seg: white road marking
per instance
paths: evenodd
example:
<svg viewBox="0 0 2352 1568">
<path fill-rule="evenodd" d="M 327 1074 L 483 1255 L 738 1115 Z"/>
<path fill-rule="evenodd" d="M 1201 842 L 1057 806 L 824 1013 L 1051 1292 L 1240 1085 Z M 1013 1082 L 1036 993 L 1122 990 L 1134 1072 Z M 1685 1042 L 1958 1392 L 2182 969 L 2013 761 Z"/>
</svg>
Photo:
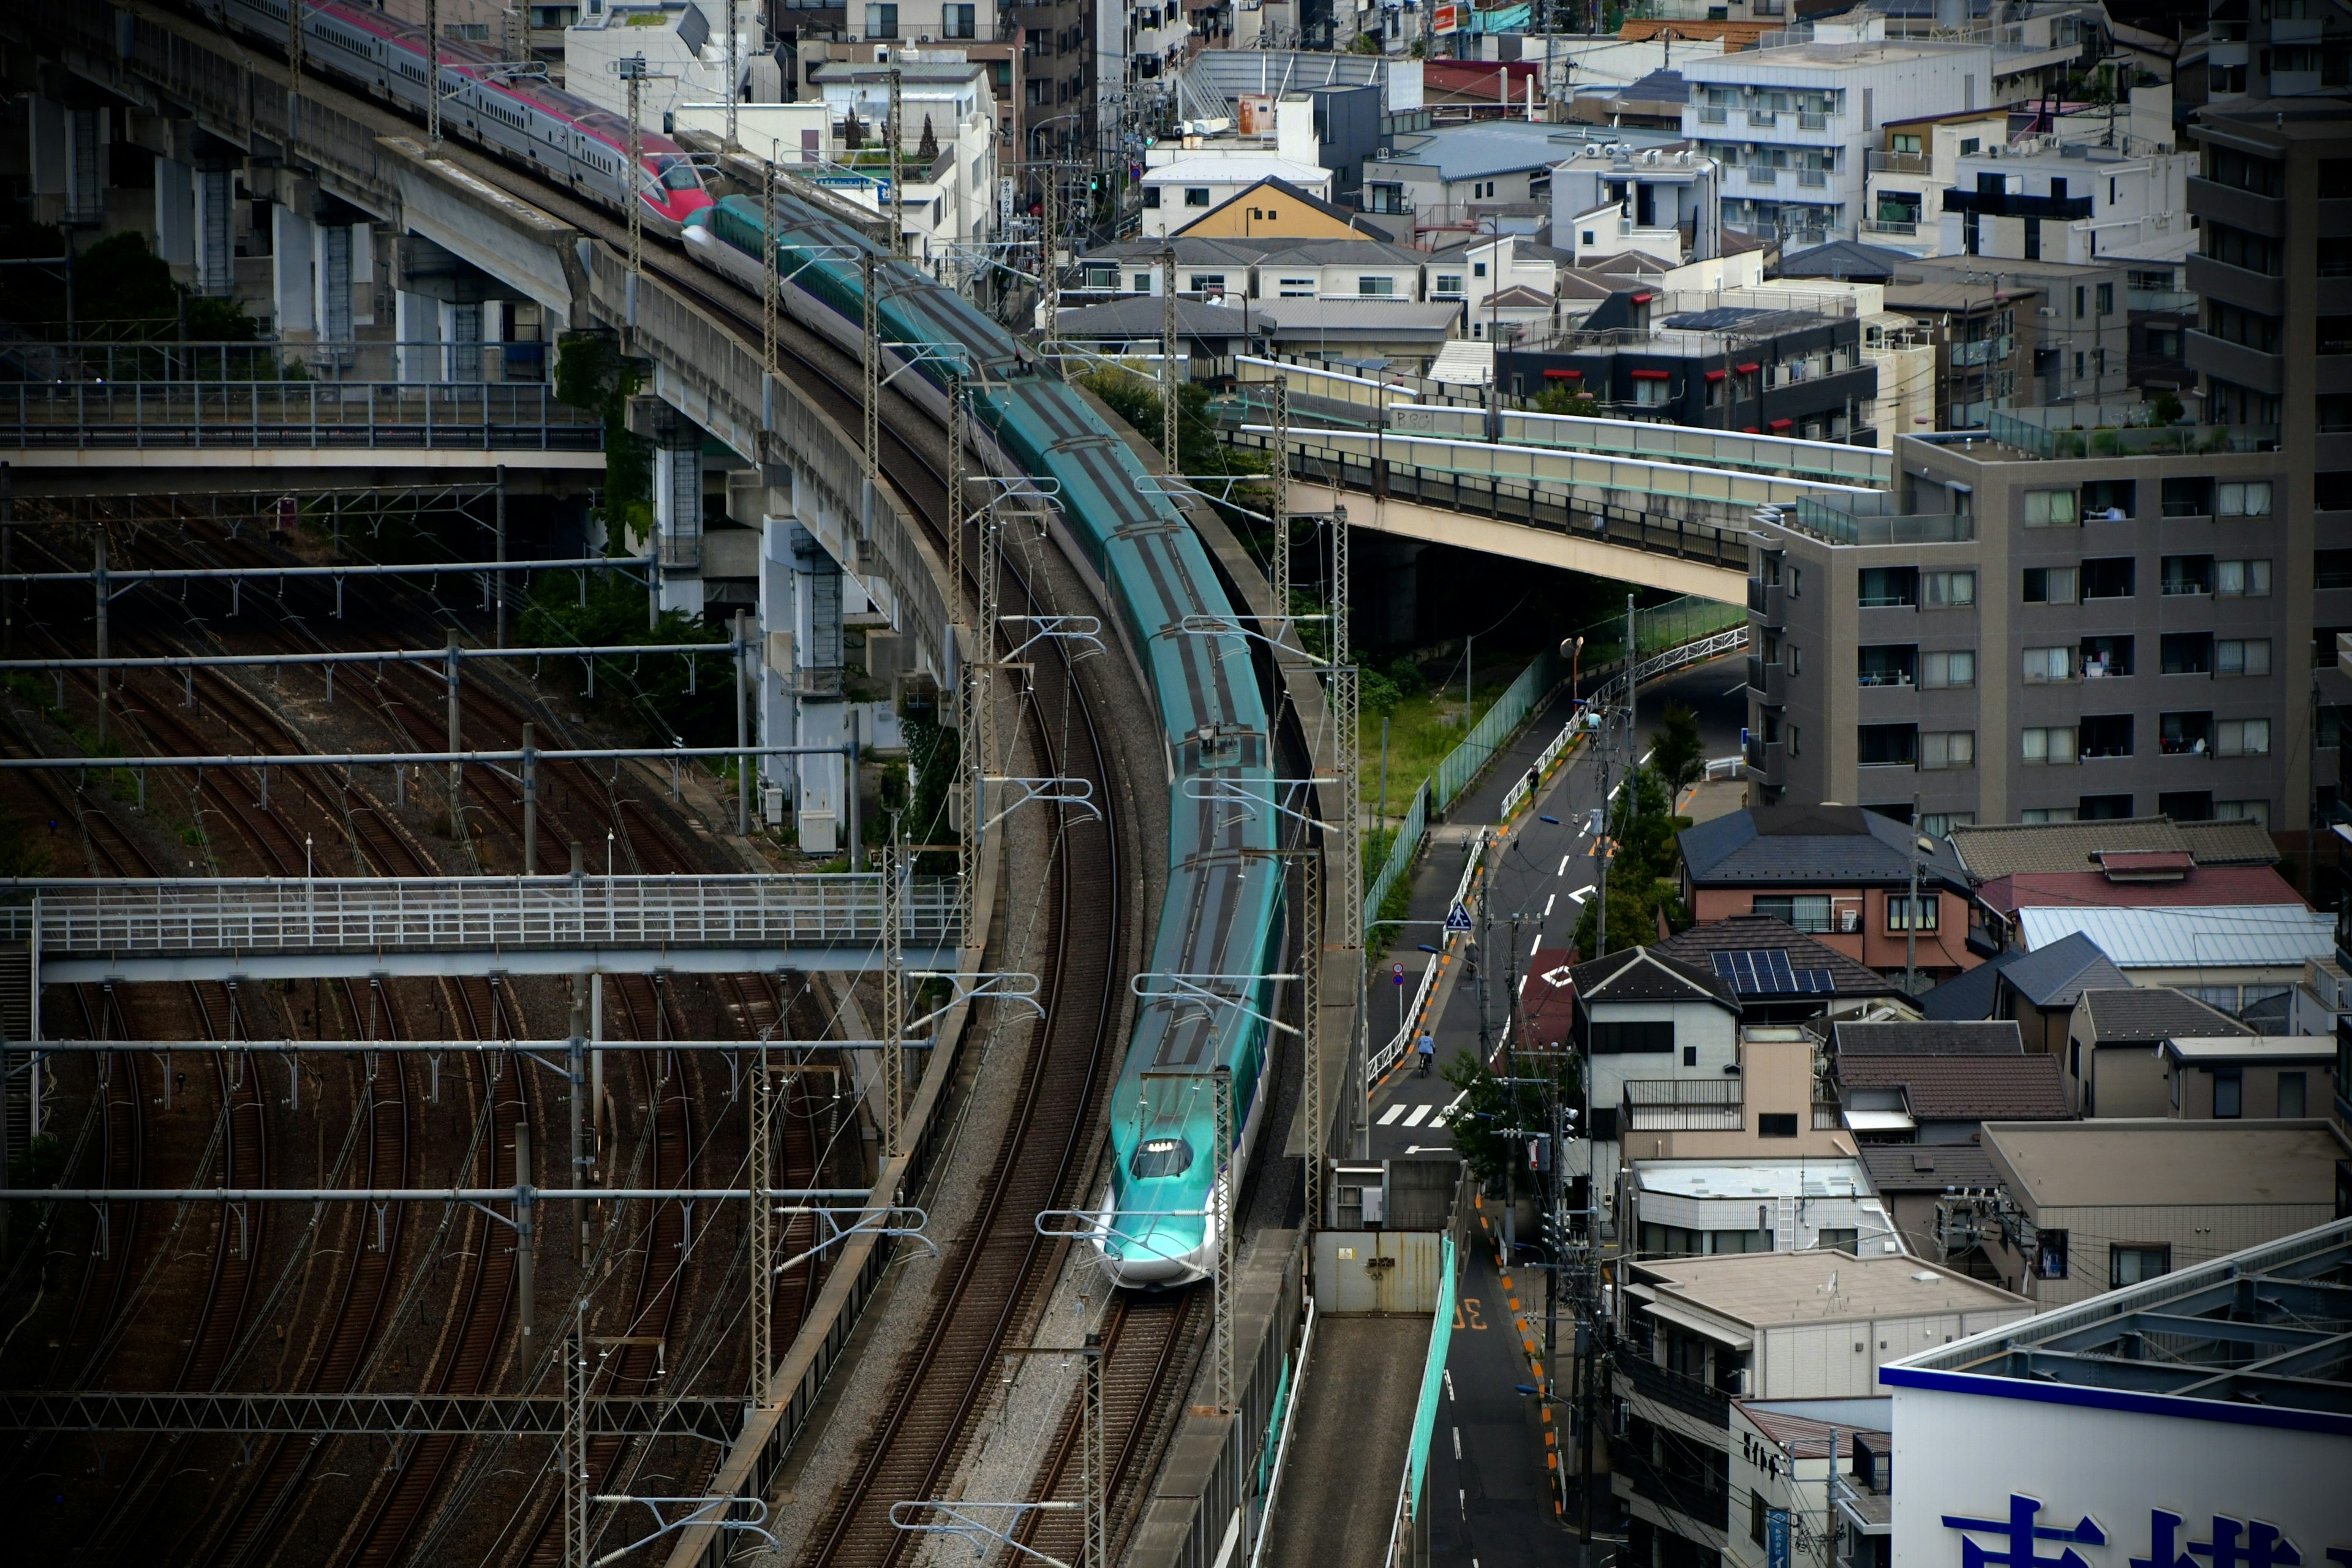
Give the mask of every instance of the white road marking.
<svg viewBox="0 0 2352 1568">
<path fill-rule="evenodd" d="M 1636 765 L 1648 765 L 1654 752 L 1654 748 L 1644 752 Z"/>
<path fill-rule="evenodd" d="M 1570 890 L 1568 895 L 1581 904 L 1594 889 L 1591 885 L 1586 887 Z"/>
<path fill-rule="evenodd" d="M 1450 1121 L 1454 1113 L 1462 1104 L 1466 1096 L 1466 1090 L 1459 1092 L 1437 1115 L 1436 1123 L 1441 1124 Z"/>
<path fill-rule="evenodd" d="M 1381 1117 L 1378 1125 L 1387 1126 L 1394 1122 L 1406 1108 L 1402 1103 L 1391 1105 Z"/>
<path fill-rule="evenodd" d="M 1435 1107 L 1424 1103 L 1414 1107 L 1410 1115 L 1403 1121 L 1402 1127 L 1409 1129 L 1419 1126 Z"/>
<path fill-rule="evenodd" d="M 1612 803 L 1617 797 L 1622 787 L 1622 782 L 1620 784 L 1610 791 L 1607 799 Z"/>
<path fill-rule="evenodd" d="M 1543 933 L 1539 926 L 1536 933 L 1530 951 L 1530 959 L 1540 949 L 1543 938 Z"/>
<path fill-rule="evenodd" d="M 1454 1456 L 1458 1463 L 1463 1458 L 1462 1447 L 1458 1426 L 1452 1427 Z"/>
<path fill-rule="evenodd" d="M 1574 858 L 1573 852 L 1562 856 L 1556 876 L 1564 876 L 1570 861 Z"/>
<path fill-rule="evenodd" d="M 1551 916 L 1558 894 L 1556 892 L 1549 897 L 1541 918 L 1547 920 Z"/>
<path fill-rule="evenodd" d="M 1444 1379 L 1448 1401 L 1452 1402 L 1454 1398 L 1454 1393 L 1450 1367 L 1446 1367 L 1444 1372 Z"/>
</svg>

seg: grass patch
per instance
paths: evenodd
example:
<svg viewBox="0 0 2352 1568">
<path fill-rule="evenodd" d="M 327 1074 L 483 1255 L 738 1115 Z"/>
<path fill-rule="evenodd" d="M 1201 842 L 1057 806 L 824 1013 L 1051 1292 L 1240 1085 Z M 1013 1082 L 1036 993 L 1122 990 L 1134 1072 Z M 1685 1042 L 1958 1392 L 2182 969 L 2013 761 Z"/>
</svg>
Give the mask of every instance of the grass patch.
<svg viewBox="0 0 2352 1568">
<path fill-rule="evenodd" d="M 1409 809 L 1414 792 L 1433 773 L 1441 762 L 1465 742 L 1476 721 L 1503 696 L 1525 667 L 1515 666 L 1498 670 L 1493 680 L 1479 679 L 1474 691 L 1475 708 L 1465 702 L 1458 682 L 1446 691 L 1401 691 L 1385 713 L 1376 713 L 1367 707 L 1359 724 L 1360 795 L 1364 804 L 1377 812 L 1381 805 L 1382 719 L 1388 722 L 1387 817 L 1378 825 L 1384 832 Z M 1368 879 L 1385 858 L 1385 847 L 1377 858 L 1367 850 Z"/>
</svg>

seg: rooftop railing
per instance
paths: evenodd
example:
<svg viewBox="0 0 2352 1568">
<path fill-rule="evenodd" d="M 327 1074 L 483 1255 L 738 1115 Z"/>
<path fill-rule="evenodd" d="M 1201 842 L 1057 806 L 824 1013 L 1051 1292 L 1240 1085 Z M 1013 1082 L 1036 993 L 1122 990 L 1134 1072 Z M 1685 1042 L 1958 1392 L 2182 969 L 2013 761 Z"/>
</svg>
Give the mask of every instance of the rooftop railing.
<svg viewBox="0 0 2352 1568">
<path fill-rule="evenodd" d="M 1973 517 L 1966 513 L 1899 513 L 1879 508 L 1893 505 L 1891 497 L 1853 496 L 1832 502 L 1800 497 L 1791 515 L 1783 515 L 1798 528 L 1833 542 L 1853 545 L 1916 544 L 1966 542 L 1975 538 Z"/>
<path fill-rule="evenodd" d="M 2052 460 L 2200 453 L 2259 452 L 2277 450 L 2280 431 L 2273 426 L 2127 426 L 2053 428 L 2013 412 L 1991 411 L 1987 414 L 1986 437 L 2035 458 Z M 2048 410 L 2045 417 L 2065 417 L 2065 410 Z"/>
</svg>

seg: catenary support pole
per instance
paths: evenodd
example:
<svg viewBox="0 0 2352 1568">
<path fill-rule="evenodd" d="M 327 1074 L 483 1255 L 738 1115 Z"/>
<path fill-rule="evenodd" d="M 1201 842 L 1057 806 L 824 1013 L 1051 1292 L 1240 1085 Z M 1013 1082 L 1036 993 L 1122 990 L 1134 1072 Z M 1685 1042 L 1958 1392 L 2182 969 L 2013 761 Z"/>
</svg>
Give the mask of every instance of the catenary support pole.
<svg viewBox="0 0 2352 1568">
<path fill-rule="evenodd" d="M 460 679 L 461 660 L 458 651 L 459 634 L 454 629 L 447 634 L 445 676 L 446 700 L 446 749 L 453 753 L 463 750 L 460 742 Z M 467 838 L 463 818 L 462 763 L 449 763 L 448 783 L 451 838 L 462 847 Z"/>
<path fill-rule="evenodd" d="M 523 754 L 519 770 L 523 816 L 522 872 L 527 877 L 537 876 L 538 811 L 539 807 L 534 723 L 527 721 L 521 727 L 521 748 Z"/>
</svg>

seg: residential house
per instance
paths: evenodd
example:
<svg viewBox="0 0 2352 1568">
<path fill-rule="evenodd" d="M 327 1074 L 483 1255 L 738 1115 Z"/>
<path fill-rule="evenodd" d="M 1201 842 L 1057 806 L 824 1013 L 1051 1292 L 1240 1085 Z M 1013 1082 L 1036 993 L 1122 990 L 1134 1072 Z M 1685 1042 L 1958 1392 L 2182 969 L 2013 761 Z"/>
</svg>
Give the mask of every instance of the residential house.
<svg viewBox="0 0 2352 1568">
<path fill-rule="evenodd" d="M 1885 308 L 1923 324 L 1936 346 L 1934 431 L 1982 428 L 1990 412 L 2018 405 L 2021 390 L 2029 403 L 2042 296 L 2033 287 L 1979 282 L 1950 282 L 1899 276 L 1885 290 Z"/>
<path fill-rule="evenodd" d="M 1410 217 L 1417 229 L 1477 232 L 1482 222 L 1493 232 L 1518 232 L 1539 237 L 1550 228 L 1552 170 L 1592 144 L 1667 148 L 1679 142 L 1672 133 L 1495 120 L 1394 135 L 1383 155 L 1364 164 L 1364 205 L 1378 222 L 1382 214 Z"/>
<path fill-rule="evenodd" d="M 1717 258 L 1725 251 L 1719 188 L 1721 172 L 1714 161 L 1684 150 L 1587 144 L 1580 155 L 1557 165 L 1552 176 L 1550 236 L 1553 246 L 1573 253 L 1581 265 L 1627 251 L 1643 251 L 1673 265 Z"/>
<path fill-rule="evenodd" d="M 1788 1024 L 1748 1024 L 1741 1026 L 1736 1060 L 1715 1079 L 1685 1074 L 1625 1080 L 1615 1122 L 1623 1159 L 1738 1160 L 1786 1156 L 1829 1157 L 1852 1153 L 1852 1141 L 1841 1135 L 1836 1104 L 1821 1090 L 1823 1071 L 1818 1038 L 1805 1027 Z"/>
<path fill-rule="evenodd" d="M 1319 166 L 1262 152 L 1179 150 L 1167 160 L 1147 167 L 1142 176 L 1140 233 L 1152 237 L 1165 237 L 1276 179 L 1328 205 L 1332 191 L 1332 174 Z"/>
<path fill-rule="evenodd" d="M 1819 1250 L 1622 1262 L 1616 1271 L 1613 1307 L 1623 1339 L 1611 1373 L 1623 1423 L 1609 1445 L 1612 1488 L 1631 1516 L 1623 1560 L 1644 1568 L 1703 1562 L 1731 1549 L 1732 1400 L 1870 1399 L 1884 1394 L 1877 1370 L 1883 1363 L 2019 1320 L 2032 1312 L 2032 1303 L 1986 1283 L 1895 1252 L 1864 1256 Z M 1744 1532 L 1750 1522 L 1744 1496 L 1738 1525 Z"/>
<path fill-rule="evenodd" d="M 2039 1308 L 2057 1308 L 2337 1219 L 2337 1163 L 2352 1157 L 2352 1144 L 2324 1121 L 2102 1120 L 2078 1122 L 1987 1124 L 1984 1147 L 2013 1206 L 2001 1237 L 1993 1244 L 2004 1273 Z"/>
<path fill-rule="evenodd" d="M 1269 352 L 1308 363 L 1375 368 L 1404 375 L 1423 375 L 1453 337 L 1458 324 L 1459 308 L 1450 302 L 1345 297 L 1318 299 L 1293 298 L 1262 301 L 1255 307 Z"/>
<path fill-rule="evenodd" d="M 1935 254 L 1942 246 L 1943 193 L 1955 184 L 1958 161 L 2005 144 L 2010 133 L 2006 109 L 1910 117 L 1885 123 L 1878 144 L 1866 153 L 1865 214 L 1860 225 L 1860 236 L 1873 245 L 1912 255 Z"/>
<path fill-rule="evenodd" d="M 1727 814 L 1679 834 L 1685 908 L 1699 923 L 1742 912 L 1773 916 L 1890 979 L 1903 973 L 1915 950 L 1919 972 L 1937 980 L 1948 977 L 1979 961 L 1964 945 L 1969 905 L 1967 878 L 1947 840 L 1920 837 L 1898 818 L 1851 806 L 1790 805 L 1756 808 Z M 1905 647 L 1883 661 L 1887 679 L 1951 679 L 1950 655 Z"/>
<path fill-rule="evenodd" d="M 2167 815 L 2090 820 L 2056 816 L 2016 822 L 1956 825 L 1950 834 L 1956 852 L 1972 879 L 1980 883 L 2021 872 L 2080 871 L 2097 866 L 2100 854 L 2110 851 L 2187 851 L 2198 867 L 2275 865 L 2280 856 L 2262 820 L 2251 817 L 2183 820 Z"/>
<path fill-rule="evenodd" d="M 2304 911 L 2306 906 L 2293 888 L 2268 865 L 2199 866 L 2190 850 L 2099 850 L 2095 857 L 2095 870 L 2022 871 L 1987 879 L 1976 887 L 1970 930 L 1971 946 L 1993 949 L 2028 945 L 2020 919 L 2022 909 L 2157 910 L 2247 908 Z M 2275 999 L 2283 1011 L 2286 987 L 2281 986 Z M 2103 650 L 2128 658 L 2129 647 Z M 2240 1010 L 2235 1001 L 2226 1010 Z"/>
<path fill-rule="evenodd" d="M 2170 1100 L 2161 1052 L 2167 1041 L 2204 1037 L 2248 1037 L 2255 1033 L 2247 1025 L 2179 990 L 2161 985 L 2134 985 L 2124 988 L 2085 988 L 2069 1017 L 2064 1061 L 2068 1101 L 2075 1113 L 2084 1117 L 2142 1118 L 2167 1115 Z"/>
<path fill-rule="evenodd" d="M 1221 239 L 1248 243 L 1309 242 L 1342 240 L 1388 241 L 1395 237 L 1389 227 L 1375 225 L 1367 215 L 1327 201 L 1279 177 L 1271 176 L 1170 231 L 1179 238 Z"/>
<path fill-rule="evenodd" d="M 1648 950 L 1720 977 L 1731 985 L 1746 1021 L 1752 1023 L 1796 1023 L 1901 994 L 1900 988 L 1844 953 L 1773 917 L 1750 913 L 1731 915 L 1691 927 Z"/>
<path fill-rule="evenodd" d="M 2130 258 L 2154 264 L 2182 261 L 2194 247 L 2194 235 L 2186 218 L 2186 182 L 2195 154 L 2154 152 L 2132 155 L 2106 147 L 2061 143 L 2052 137 L 2032 137 L 2005 147 L 1996 142 L 1955 159 L 1950 185 L 1942 193 L 1939 254 L 2097 265 Z"/>
<path fill-rule="evenodd" d="M 2077 933 L 2089 937 L 2138 986 L 2176 987 L 2230 1014 L 2271 1020 L 2271 1026 L 2283 1029 L 2294 988 L 2305 975 L 2307 960 L 2333 955 L 2335 919 L 2295 902 L 2125 908 L 2021 906 L 2015 915 L 2021 944 L 2031 950 Z"/>
<path fill-rule="evenodd" d="M 2064 1118 L 2072 1112 L 2056 1056 L 2025 1053 L 2018 1027 L 2011 1022 L 1836 1025 L 1829 1072 L 1845 1127 L 1861 1142 L 1941 1144 L 1972 1143 L 1984 1121 Z M 1882 1044 L 1919 1048 L 1874 1050 Z M 1927 1043 L 1941 1036 L 1946 1048 Z"/>
<path fill-rule="evenodd" d="M 1207 380 L 1232 374 L 1238 356 L 1259 352 L 1268 325 L 1262 314 L 1255 317 L 1240 306 L 1179 298 L 1177 304 L 1179 342 L 1177 353 L 1192 364 L 1186 378 Z M 1158 300 L 1134 297 L 1057 312 L 1055 336 L 1110 357 L 1124 355 L 1155 356 L 1162 353 L 1164 312 Z"/>
<path fill-rule="evenodd" d="M 1487 236 L 1457 240 L 1427 253 L 1428 299 L 1459 300 L 1462 310 L 1461 336 L 1481 342 L 1498 330 L 1505 343 L 1526 334 L 1509 329 L 1549 326 L 1560 269 L 1551 248 L 1517 235 Z"/>
<path fill-rule="evenodd" d="M 1901 1250 L 1894 1222 L 1883 1202 L 1871 1191 L 1864 1168 L 1852 1157 L 1824 1159 L 1629 1160 L 1620 1173 L 1617 1209 L 1621 1251 L 1643 1258 L 1746 1252 L 1793 1252 L 1824 1247 L 1867 1258 Z"/>
<path fill-rule="evenodd" d="M 2183 1120 L 2237 1120 L 2251 1117 L 2298 1120 L 2319 1113 L 2337 1053 L 2337 1036 L 2333 1032 L 2317 1035 L 2207 1036 L 2168 1039 L 2159 1047 L 2173 1116 Z"/>
<path fill-rule="evenodd" d="M 1581 1154 L 1571 1150 L 1569 1162 L 1603 1206 L 1613 1205 L 1624 1130 L 1622 1113 L 1632 1083 L 1694 1085 L 1693 1094 L 1717 1093 L 1739 1068 L 1740 1003 L 1731 985 L 1707 969 L 1661 957 L 1652 949 L 1634 947 L 1570 968 L 1570 979 L 1575 999 L 1575 1041 L 1585 1060 L 1587 1112 Z"/>
<path fill-rule="evenodd" d="M 1076 259 L 1076 289 L 1065 289 L 1065 302 L 1093 302 L 1131 295 L 1158 296 L 1164 290 L 1164 256 L 1174 255 L 1179 295 L 1232 302 L 1299 299 L 1365 300 L 1414 303 L 1425 300 L 1428 257 L 1419 250 L 1362 236 L 1307 240 L 1249 240 L 1182 235 L 1161 240 L 1129 240 L 1096 247 Z"/>
<path fill-rule="evenodd" d="M 2076 936 L 2030 952 L 2012 947 L 1921 999 L 1923 1010 L 1934 1019 L 2010 1019 L 2019 1026 L 2029 1052 L 2056 1056 L 2063 1053 L 2074 1009 L 2085 988 L 2130 986 L 2130 981 L 2088 937 Z"/>
<path fill-rule="evenodd" d="M 1864 1144 L 1857 1152 L 1874 1190 L 1886 1205 L 1908 1253 L 1937 1262 L 1975 1278 L 1999 1283 L 2002 1278 L 1990 1252 L 1964 1227 L 1944 1224 L 1945 1201 L 1955 1194 L 1988 1194 L 1998 1188 L 2000 1175 L 1979 1143 L 1948 1144 Z"/>
</svg>

